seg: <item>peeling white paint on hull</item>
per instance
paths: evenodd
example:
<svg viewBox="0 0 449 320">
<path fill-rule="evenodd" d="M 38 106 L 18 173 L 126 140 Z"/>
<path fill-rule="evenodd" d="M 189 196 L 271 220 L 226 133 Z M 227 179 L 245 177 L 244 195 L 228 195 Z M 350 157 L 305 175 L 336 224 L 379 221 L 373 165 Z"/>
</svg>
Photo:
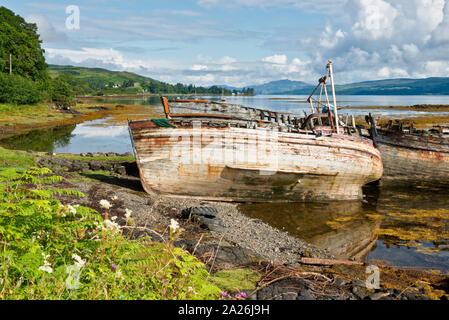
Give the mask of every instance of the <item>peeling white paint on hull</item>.
<svg viewBox="0 0 449 320">
<path fill-rule="evenodd" d="M 358 137 L 339 135 L 317 137 L 309 134 L 278 132 L 274 133 L 261 129 L 225 128 L 202 127 L 164 128 L 156 127 L 149 122 L 130 122 L 130 130 L 143 187 L 147 192 L 182 197 L 194 197 L 200 199 L 243 202 L 289 202 L 347 200 L 362 200 L 362 186 L 381 177 L 383 170 L 379 152 L 373 146 L 370 140 Z"/>
</svg>

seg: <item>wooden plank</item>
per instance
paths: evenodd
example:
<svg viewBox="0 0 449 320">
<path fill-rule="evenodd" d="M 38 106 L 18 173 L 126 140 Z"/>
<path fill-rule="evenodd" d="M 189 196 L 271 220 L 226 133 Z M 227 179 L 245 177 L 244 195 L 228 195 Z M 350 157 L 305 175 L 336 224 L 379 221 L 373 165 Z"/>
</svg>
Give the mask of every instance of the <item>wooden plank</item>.
<svg viewBox="0 0 449 320">
<path fill-rule="evenodd" d="M 232 119 L 234 118 L 232 116 L 215 114 L 169 114 L 171 118 L 172 117 L 194 117 L 213 118 Z"/>
<path fill-rule="evenodd" d="M 200 103 L 208 103 L 210 102 L 206 100 L 202 100 L 186 99 L 176 99 L 178 100 L 169 101 L 172 102 L 178 102 L 185 103 L 189 102 Z"/>
<path fill-rule="evenodd" d="M 317 258 L 311 258 L 303 257 L 301 258 L 301 262 L 302 264 L 315 265 L 324 265 L 328 266 L 337 265 L 364 265 L 364 263 L 362 262 L 353 261 L 345 260 L 323 259 Z"/>
</svg>

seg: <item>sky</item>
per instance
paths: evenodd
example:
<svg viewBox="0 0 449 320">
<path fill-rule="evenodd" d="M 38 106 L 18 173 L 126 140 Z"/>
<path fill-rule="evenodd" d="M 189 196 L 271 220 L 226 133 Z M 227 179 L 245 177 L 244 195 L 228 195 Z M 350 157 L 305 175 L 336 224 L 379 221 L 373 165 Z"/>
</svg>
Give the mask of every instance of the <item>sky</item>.
<svg viewBox="0 0 449 320">
<path fill-rule="evenodd" d="M 36 23 L 43 42 L 47 63 L 52 64 L 107 68 L 112 70 L 133 72 L 166 82 L 202 85 L 227 85 L 239 87 L 255 85 L 282 79 L 286 79 L 316 83 L 319 77 L 325 74 L 327 61 L 332 60 L 337 84 L 389 78 L 422 78 L 436 76 L 449 76 L 449 0 L 167 0 L 163 1 L 155 0 L 74 0 L 66 1 L 0 0 L 0 4 L 12 10 L 30 22 Z M 79 9 L 79 20 L 76 19 L 76 11 L 70 10 L 74 6 Z"/>
</svg>

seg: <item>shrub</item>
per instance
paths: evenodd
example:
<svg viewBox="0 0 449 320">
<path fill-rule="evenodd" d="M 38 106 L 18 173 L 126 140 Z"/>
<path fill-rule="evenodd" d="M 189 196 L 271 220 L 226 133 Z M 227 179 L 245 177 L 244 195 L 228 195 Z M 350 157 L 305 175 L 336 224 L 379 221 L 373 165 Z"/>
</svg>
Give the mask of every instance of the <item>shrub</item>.
<svg viewBox="0 0 449 320">
<path fill-rule="evenodd" d="M 55 105 L 59 107 L 70 107 L 76 104 L 75 103 L 74 93 L 72 89 L 68 83 L 59 79 L 55 79 L 52 83 L 52 89 L 51 98 Z"/>
<path fill-rule="evenodd" d="M 41 101 L 41 93 L 38 84 L 30 80 L 14 74 L 10 75 L 8 74 L 0 73 L 0 103 L 12 103 L 21 105 L 26 104 L 33 104 Z"/>
</svg>

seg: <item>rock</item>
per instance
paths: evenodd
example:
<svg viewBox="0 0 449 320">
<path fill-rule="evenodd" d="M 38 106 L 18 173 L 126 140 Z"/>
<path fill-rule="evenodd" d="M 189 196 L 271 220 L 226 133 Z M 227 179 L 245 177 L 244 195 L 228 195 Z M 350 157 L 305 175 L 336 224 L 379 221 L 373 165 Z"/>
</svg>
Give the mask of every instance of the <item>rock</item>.
<svg viewBox="0 0 449 320">
<path fill-rule="evenodd" d="M 402 300 L 418 300 L 418 296 L 412 293 L 406 292 L 402 294 L 401 297 Z"/>
<path fill-rule="evenodd" d="M 247 300 L 257 300 L 257 294 L 255 293 L 250 295 L 247 297 Z"/>
<path fill-rule="evenodd" d="M 215 218 L 209 218 L 202 216 L 195 216 L 195 219 L 200 223 L 200 227 L 211 231 L 220 232 L 224 232 L 226 228 L 223 224 L 221 219 Z"/>
<path fill-rule="evenodd" d="M 181 215 L 181 219 L 190 219 L 199 223 L 201 228 L 207 229 L 212 231 L 221 232 L 225 231 L 225 227 L 221 219 L 217 218 L 218 212 L 217 208 L 209 207 L 193 207 L 182 210 Z"/>
<path fill-rule="evenodd" d="M 72 172 L 80 172 L 82 173 L 87 171 L 88 169 L 89 171 L 89 166 L 87 163 L 80 161 L 73 161 L 71 165 L 68 166 L 68 170 Z"/>
<path fill-rule="evenodd" d="M 351 291 L 354 295 L 363 300 L 363 299 L 369 295 L 369 293 L 367 289 L 363 287 L 359 286 L 353 286 L 351 289 Z"/>
<path fill-rule="evenodd" d="M 310 300 L 308 301 L 316 300 L 312 294 L 306 289 L 302 289 L 304 290 L 301 290 L 297 298 L 297 300 Z"/>
<path fill-rule="evenodd" d="M 102 163 L 99 161 L 94 160 L 89 162 L 89 166 L 92 171 L 96 171 L 101 170 L 102 166 Z"/>
<path fill-rule="evenodd" d="M 96 152 L 91 155 L 94 157 L 103 157 L 106 155 L 102 152 Z"/>
<path fill-rule="evenodd" d="M 120 155 L 122 157 L 133 157 L 133 154 L 131 152 L 127 152 Z"/>
<path fill-rule="evenodd" d="M 126 175 L 126 168 L 123 166 L 119 165 L 114 167 L 114 172 L 116 172 L 118 174 L 122 175 Z"/>
<path fill-rule="evenodd" d="M 113 169 L 113 164 L 108 162 L 102 162 L 102 169 L 108 171 L 112 171 Z"/>
<path fill-rule="evenodd" d="M 340 287 L 344 286 L 346 285 L 346 281 L 345 280 L 341 278 L 337 278 L 336 280 L 335 278 L 334 284 Z"/>
<path fill-rule="evenodd" d="M 281 300 L 286 300 L 290 301 L 293 300 L 297 300 L 298 296 L 298 293 L 294 292 L 289 292 L 287 293 L 283 293 L 281 296 Z"/>
<path fill-rule="evenodd" d="M 106 153 L 106 156 L 109 157 L 113 157 L 117 156 L 117 154 L 113 152 L 110 152 Z"/>
<path fill-rule="evenodd" d="M 376 293 L 369 295 L 369 299 L 372 300 L 378 300 L 385 297 L 389 296 L 389 294 L 385 292 L 376 292 Z"/>
<path fill-rule="evenodd" d="M 365 283 L 359 280 L 353 280 L 352 282 L 351 280 L 351 285 L 354 286 L 365 287 L 366 285 Z"/>
<path fill-rule="evenodd" d="M 90 156 L 86 153 L 80 153 L 80 156 L 83 157 L 87 157 Z"/>
<path fill-rule="evenodd" d="M 188 219 L 195 216 L 200 216 L 212 219 L 217 217 L 218 213 L 217 209 L 213 207 L 193 207 L 185 209 L 184 209 L 181 214 L 182 219 Z"/>
<path fill-rule="evenodd" d="M 284 294 L 286 293 L 290 299 L 293 295 L 288 295 L 288 294 L 292 292 L 292 288 L 300 288 L 300 292 L 297 293 L 296 300 L 314 300 L 313 296 L 311 296 L 309 292 L 305 293 L 301 291 L 307 291 L 304 280 L 300 279 L 293 278 L 291 279 L 284 279 L 271 284 L 268 286 L 261 289 L 257 292 L 257 300 L 268 300 L 275 299 L 282 300 Z"/>
</svg>

